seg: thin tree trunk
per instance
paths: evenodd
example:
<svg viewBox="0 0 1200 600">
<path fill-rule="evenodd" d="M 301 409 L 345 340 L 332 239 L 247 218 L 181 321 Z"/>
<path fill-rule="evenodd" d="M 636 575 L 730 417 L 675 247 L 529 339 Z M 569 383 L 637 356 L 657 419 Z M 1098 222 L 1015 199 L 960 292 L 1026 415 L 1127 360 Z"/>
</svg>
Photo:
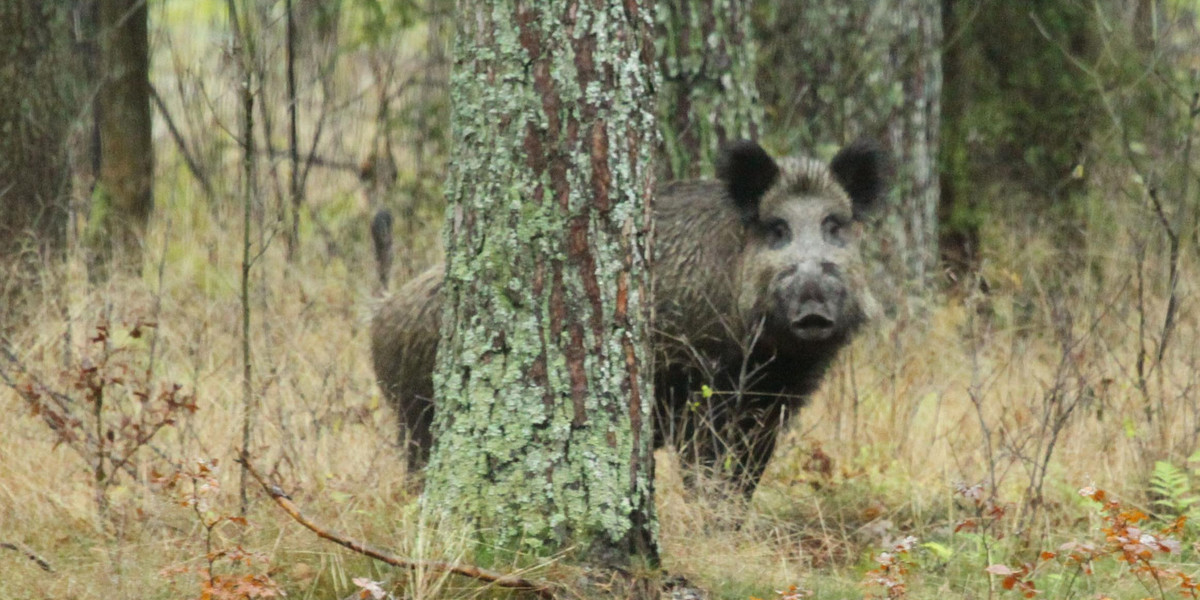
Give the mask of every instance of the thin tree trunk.
<svg viewBox="0 0 1200 600">
<path fill-rule="evenodd" d="M 750 0 L 659 0 L 657 15 L 658 59 L 662 80 L 660 88 L 658 113 L 663 136 L 661 153 L 665 175 L 672 179 L 690 179 L 713 175 L 713 165 L 719 149 L 726 141 L 757 138 L 762 117 L 755 79 L 755 42 L 751 34 Z"/>
<path fill-rule="evenodd" d="M 447 103 L 451 57 L 450 47 L 454 26 L 454 0 L 426 0 L 427 37 L 426 42 L 426 62 L 422 72 L 422 80 L 417 95 L 416 134 L 411 141 L 414 148 L 413 158 L 418 176 L 429 176 L 444 172 L 448 112 Z"/>
<path fill-rule="evenodd" d="M 298 110 L 295 71 L 296 26 L 292 0 L 287 0 L 285 5 L 286 17 L 286 70 L 289 126 L 288 131 L 290 167 L 289 172 L 289 196 L 291 200 L 292 218 L 290 225 L 290 232 L 286 236 L 286 253 L 288 261 L 294 261 L 299 243 L 299 220 L 300 210 L 303 203 L 303 189 L 300 183 L 300 166 L 298 142 L 297 115 Z M 287 222 L 281 206 L 279 222 L 285 228 Z"/>
<path fill-rule="evenodd" d="M 256 165 L 253 115 L 255 102 L 253 72 L 255 50 L 253 45 L 250 21 L 252 12 L 248 6 L 243 5 L 243 19 L 239 19 L 235 0 L 226 0 L 232 31 L 235 57 L 239 66 L 241 101 L 239 134 L 243 152 L 242 162 L 243 190 L 243 237 L 240 288 L 241 312 L 242 396 L 242 427 L 241 452 L 243 456 L 249 455 L 256 409 L 256 404 L 252 386 L 252 359 L 250 343 L 251 308 L 249 295 L 252 260 L 251 253 L 251 234 L 256 194 Z M 248 497 L 247 493 L 248 477 L 247 467 L 243 463 L 239 488 L 240 514 L 245 515 L 248 510 Z"/>
<path fill-rule="evenodd" d="M 634 554 L 656 561 L 653 520 L 650 412 L 652 397 L 648 350 L 651 162 L 655 144 L 653 61 L 649 2 L 591 3 L 497 1 L 486 4 L 460 1 L 455 68 L 451 83 L 454 151 L 447 187 L 446 276 L 441 292 L 445 307 L 435 383 L 437 439 L 427 472 L 425 507 L 435 521 L 446 514 L 466 525 L 487 546 L 545 554 L 576 546 L 587 562 L 604 565 L 626 564 Z"/>
</svg>

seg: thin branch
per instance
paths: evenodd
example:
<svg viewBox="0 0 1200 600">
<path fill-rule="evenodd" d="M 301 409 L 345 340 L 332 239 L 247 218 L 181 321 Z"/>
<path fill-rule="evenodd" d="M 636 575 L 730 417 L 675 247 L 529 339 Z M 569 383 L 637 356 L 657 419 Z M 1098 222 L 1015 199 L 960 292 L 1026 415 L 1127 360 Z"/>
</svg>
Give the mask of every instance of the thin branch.
<svg viewBox="0 0 1200 600">
<path fill-rule="evenodd" d="M 10 542 L 0 542 L 0 549 L 8 549 L 20 553 L 30 560 L 34 561 L 41 569 L 52 574 L 54 571 L 49 562 L 42 558 L 22 544 Z"/>
<path fill-rule="evenodd" d="M 1155 187 L 1149 187 L 1148 192 L 1154 209 L 1168 239 L 1169 251 L 1168 265 L 1169 269 L 1169 290 L 1167 306 L 1156 355 L 1156 366 L 1161 365 L 1174 327 L 1178 304 L 1177 292 L 1179 277 L 1178 267 L 1180 256 L 1180 238 L 1172 225 Z"/>
<path fill-rule="evenodd" d="M 425 570 L 438 573 L 451 573 L 494 584 L 500 587 L 529 591 L 546 600 L 554 599 L 554 592 L 551 584 L 527 579 L 474 566 L 444 562 L 419 560 L 395 556 L 352 539 L 344 535 L 321 526 L 305 516 L 284 492 L 277 486 L 268 483 L 251 463 L 248 456 L 244 453 L 236 460 L 262 487 L 265 492 L 293 519 L 322 538 L 326 539 L 353 551 L 399 568 L 414 570 Z"/>
<path fill-rule="evenodd" d="M 91 466 L 94 460 L 88 453 L 90 448 L 97 448 L 96 461 L 104 461 L 100 443 L 91 432 L 81 425 L 73 407 L 76 401 L 67 395 L 52 389 L 28 370 L 14 353 L 8 340 L 0 337 L 0 382 L 12 390 L 33 409 L 51 431 L 60 436 L 55 442 L 63 444 L 78 454 L 85 464 Z M 139 480 L 137 472 L 130 463 L 132 452 L 116 462 L 110 461 L 110 476 L 119 469 L 135 480 Z M 139 439 L 134 450 L 145 445 L 160 456 L 166 456 L 163 452 L 149 443 L 150 438 L 168 422 L 157 426 L 152 434 Z M 72 436 L 67 428 L 73 429 L 83 435 L 82 439 Z M 29 380 L 28 386 L 21 385 L 15 377 L 23 377 Z M 54 406 L 43 403 L 42 397 L 50 398 Z"/>
<path fill-rule="evenodd" d="M 289 182 L 289 191 L 293 212 L 292 229 L 287 238 L 287 258 L 293 261 L 299 241 L 299 225 L 298 209 L 303 200 L 303 189 L 300 185 L 299 170 L 299 148 L 297 126 L 297 100 L 295 70 L 295 56 L 296 34 L 292 0 L 286 0 L 285 6 L 286 18 L 286 79 L 288 103 L 288 142 L 290 159 Z"/>
<path fill-rule="evenodd" d="M 200 184 L 208 199 L 212 201 L 215 197 L 215 192 L 211 183 L 195 158 L 156 89 L 151 84 L 150 89 L 152 98 L 169 131 L 190 171 Z"/>
<path fill-rule="evenodd" d="M 242 417 L 242 452 L 246 452 L 251 440 L 253 407 L 251 347 L 249 339 L 251 319 L 249 293 L 252 206 L 256 195 L 255 184 L 256 168 L 253 112 L 254 108 L 254 98 L 252 61 L 255 51 L 249 30 L 251 25 L 251 11 L 244 5 L 245 28 L 239 25 L 235 0 L 226 0 L 241 77 L 242 126 L 241 131 L 243 154 L 243 237 L 241 275 L 241 318 L 242 390 L 243 394 Z M 247 474 L 243 468 L 239 482 L 239 494 L 241 514 L 245 515 L 248 509 Z"/>
<path fill-rule="evenodd" d="M 334 170 L 351 172 L 357 174 L 361 166 L 358 161 L 350 160 L 341 160 L 334 158 L 327 158 L 314 153 L 299 155 L 299 161 L 313 166 L 326 168 Z M 276 149 L 268 153 L 264 150 L 259 151 L 259 156 L 266 156 L 272 159 L 281 159 L 290 160 L 290 151 Z"/>
</svg>

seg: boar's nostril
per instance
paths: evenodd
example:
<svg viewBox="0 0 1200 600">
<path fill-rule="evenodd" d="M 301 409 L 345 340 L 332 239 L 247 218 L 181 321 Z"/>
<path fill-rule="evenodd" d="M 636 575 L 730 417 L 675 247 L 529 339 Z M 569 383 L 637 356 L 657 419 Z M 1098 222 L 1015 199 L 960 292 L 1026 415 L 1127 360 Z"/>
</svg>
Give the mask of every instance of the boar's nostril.
<svg viewBox="0 0 1200 600">
<path fill-rule="evenodd" d="M 796 294 L 796 298 L 799 302 L 804 303 L 814 302 L 817 303 L 824 303 L 826 299 L 825 291 L 819 281 L 815 279 L 809 279 L 800 283 Z"/>
</svg>

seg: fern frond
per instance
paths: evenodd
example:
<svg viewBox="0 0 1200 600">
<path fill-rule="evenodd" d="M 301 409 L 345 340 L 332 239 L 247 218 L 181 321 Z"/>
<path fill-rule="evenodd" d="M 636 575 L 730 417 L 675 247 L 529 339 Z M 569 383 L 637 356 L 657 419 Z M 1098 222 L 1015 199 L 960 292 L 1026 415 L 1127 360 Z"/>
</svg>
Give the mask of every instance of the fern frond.
<svg viewBox="0 0 1200 600">
<path fill-rule="evenodd" d="M 1200 500 L 1197 496 L 1191 495 L 1191 488 L 1187 471 L 1167 461 L 1156 461 L 1149 483 L 1150 492 L 1155 498 L 1151 504 L 1173 515 L 1179 515 L 1186 514 L 1191 506 Z"/>
</svg>

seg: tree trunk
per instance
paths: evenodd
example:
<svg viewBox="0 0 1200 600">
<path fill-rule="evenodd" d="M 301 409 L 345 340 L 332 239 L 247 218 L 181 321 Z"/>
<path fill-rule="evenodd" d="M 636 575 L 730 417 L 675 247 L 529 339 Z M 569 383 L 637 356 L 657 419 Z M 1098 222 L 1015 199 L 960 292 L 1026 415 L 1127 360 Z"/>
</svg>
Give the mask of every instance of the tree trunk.
<svg viewBox="0 0 1200 600">
<path fill-rule="evenodd" d="M 99 182 L 94 192 L 88 237 L 92 253 L 90 276 L 95 279 L 104 277 L 107 262 L 113 262 L 122 271 L 138 273 L 142 263 L 142 239 L 152 210 L 153 154 L 151 135 L 148 29 L 148 12 L 145 0 L 100 0 L 100 59 L 102 79 L 98 100 L 97 121 L 101 145 Z"/>
<path fill-rule="evenodd" d="M 450 46 L 454 28 L 454 0 L 426 0 L 426 61 L 422 68 L 422 76 L 416 102 L 416 134 L 411 141 L 416 170 L 420 178 L 434 178 L 444 171 L 449 113 L 447 101 L 451 63 Z"/>
<path fill-rule="evenodd" d="M 943 31 L 950 40 L 943 51 L 943 86 L 941 98 L 942 117 L 939 221 L 940 227 L 939 243 L 942 265 L 952 273 L 956 282 L 977 270 L 979 262 L 979 234 L 980 220 L 978 216 L 977 195 L 971 190 L 967 138 L 966 106 L 970 92 L 969 80 L 964 73 L 966 49 L 962 34 L 965 30 L 963 9 L 968 7 L 954 0 L 942 0 Z"/>
<path fill-rule="evenodd" d="M 659 172 L 671 179 L 691 179 L 704 176 L 711 177 L 718 149 L 728 140 L 757 139 L 762 116 L 755 79 L 755 45 L 751 31 L 750 0 L 659 0 L 657 20 L 658 59 L 662 82 L 659 93 L 659 119 L 663 136 L 661 154 L 663 169 Z"/>
<path fill-rule="evenodd" d="M 763 28 L 764 60 L 760 62 L 762 91 L 773 130 L 782 131 L 792 152 L 815 153 L 834 148 L 863 135 L 881 139 L 896 157 L 896 171 L 879 234 L 870 237 L 878 243 L 879 268 L 872 276 L 882 292 L 893 297 L 895 306 L 909 296 L 922 296 L 937 275 L 939 178 L 937 174 L 940 119 L 942 21 L 940 0 L 891 0 L 880 2 L 825 0 L 806 4 L 804 11 L 787 4 L 764 11 Z"/>
<path fill-rule="evenodd" d="M 941 57 L 942 30 L 940 0 L 895 0 L 891 4 L 886 21 L 890 60 L 884 63 L 880 79 L 900 82 L 901 93 L 887 124 L 888 142 L 896 156 L 897 174 L 894 193 L 890 196 L 883 244 L 892 246 L 889 261 L 904 279 L 895 283 L 898 290 L 908 288 L 910 294 L 923 295 L 932 287 L 938 274 L 938 209 L 939 201 L 938 150 L 940 138 Z"/>
<path fill-rule="evenodd" d="M 463 1 L 458 4 L 456 58 L 451 84 L 453 154 L 447 185 L 446 272 L 443 290 L 442 338 L 435 377 L 436 441 L 426 475 L 425 510 L 435 519 L 447 515 L 468 527 L 484 546 L 544 555 L 574 546 L 585 562 L 598 565 L 626 564 L 634 554 L 656 560 L 652 495 L 651 379 L 648 362 L 650 219 L 655 131 L 650 7 L 647 0 L 622 3 L 501 0 L 487 3 Z"/>
<path fill-rule="evenodd" d="M 71 48 L 72 19 L 62 3 L 48 3 L 31 0 L 0 0 L 0 216 L 0 322 L 14 316 L 18 293 L 39 288 L 42 269 L 61 258 L 66 242 L 70 183 L 67 139 L 78 112 L 82 74 Z"/>
</svg>

